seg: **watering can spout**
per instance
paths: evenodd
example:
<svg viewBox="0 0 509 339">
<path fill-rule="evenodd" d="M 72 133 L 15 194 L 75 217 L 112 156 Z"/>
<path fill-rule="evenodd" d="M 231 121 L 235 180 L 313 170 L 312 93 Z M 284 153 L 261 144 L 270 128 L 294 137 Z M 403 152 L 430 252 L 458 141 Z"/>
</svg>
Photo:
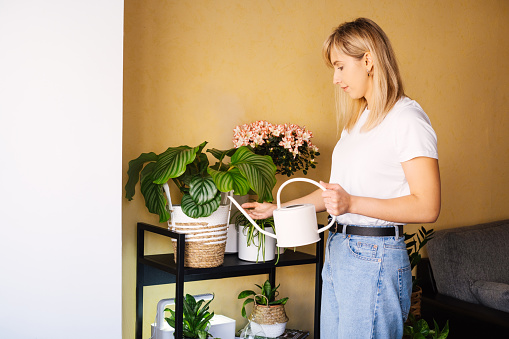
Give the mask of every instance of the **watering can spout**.
<svg viewBox="0 0 509 339">
<path fill-rule="evenodd" d="M 273 234 L 266 231 L 260 228 L 257 224 L 249 215 L 240 205 L 232 196 L 227 196 L 238 209 L 251 223 L 259 232 L 273 238 L 277 239 L 277 237 Z"/>
</svg>

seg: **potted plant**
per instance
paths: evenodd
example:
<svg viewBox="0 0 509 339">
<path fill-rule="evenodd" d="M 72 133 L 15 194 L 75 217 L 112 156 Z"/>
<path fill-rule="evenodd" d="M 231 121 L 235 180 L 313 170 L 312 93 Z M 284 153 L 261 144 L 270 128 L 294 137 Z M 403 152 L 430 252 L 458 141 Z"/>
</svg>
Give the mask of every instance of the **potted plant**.
<svg viewBox="0 0 509 339">
<path fill-rule="evenodd" d="M 310 168 L 316 168 L 315 158 L 320 155 L 317 148 L 312 142 L 313 133 L 305 128 L 294 124 L 275 125 L 265 121 L 256 121 L 252 123 L 236 126 L 234 130 L 233 142 L 235 147 L 249 147 L 258 155 L 270 156 L 277 168 L 276 174 L 284 175 L 289 177 L 301 170 L 305 176 Z M 239 239 L 238 243 L 240 259 L 251 261 L 266 260 L 272 260 L 276 251 L 276 244 L 255 229 L 242 213 L 238 213 L 235 217 L 235 224 L 239 231 Z M 258 225 L 264 229 L 273 229 L 273 217 L 265 220 L 259 220 Z"/>
<path fill-rule="evenodd" d="M 205 300 L 200 300 L 197 302 L 193 296 L 187 293 L 183 302 L 183 338 L 195 338 L 204 339 L 212 335 L 207 331 L 210 327 L 210 320 L 214 317 L 214 312 L 208 312 L 209 306 L 212 300 L 210 300 L 204 305 Z M 171 316 L 165 318 L 166 322 L 173 328 L 175 329 L 175 311 L 169 308 L 164 309 L 170 312 Z"/>
<path fill-rule="evenodd" d="M 433 238 L 435 233 L 433 229 L 427 230 L 424 226 L 420 226 L 422 227 L 416 233 L 410 234 L 405 233 L 404 235 L 406 244 L 407 252 L 409 256 L 412 273 L 412 290 L 411 301 L 410 314 L 418 320 L 420 316 L 422 289 L 418 284 L 418 281 L 413 273 L 414 269 L 418 264 L 421 260 L 422 257 L 420 251 L 425 246 L 427 242 Z"/>
<path fill-rule="evenodd" d="M 284 305 L 288 302 L 288 297 L 282 298 L 278 298 L 279 292 L 277 291 L 280 285 L 273 287 L 268 279 L 262 286 L 256 284 L 257 287 L 261 289 L 259 293 L 252 290 L 244 290 L 238 295 L 238 299 L 246 299 L 242 305 L 241 314 L 242 316 L 249 319 L 254 332 L 263 332 L 268 338 L 277 337 L 284 333 L 288 318 L 285 312 Z M 248 318 L 245 307 L 250 303 L 254 303 L 253 310 Z"/>
<path fill-rule="evenodd" d="M 434 319 L 434 329 L 431 329 L 426 321 L 422 319 L 417 320 L 411 313 L 409 316 L 409 323 L 404 325 L 404 334 L 403 339 L 446 339 L 449 334 L 449 325 L 447 321 L 442 331 Z"/>
<path fill-rule="evenodd" d="M 234 216 L 235 221 L 234 223 L 239 232 L 238 253 L 238 257 L 243 260 L 257 262 L 261 259 L 263 262 L 272 260 L 275 258 L 276 248 L 276 240 L 262 234 L 251 224 L 243 214 L 237 211 L 237 212 Z M 257 220 L 258 226 L 264 230 L 275 233 L 274 217 L 270 217 L 270 218 Z M 279 259 L 279 251 L 277 251 L 278 255 L 278 261 Z"/>
<path fill-rule="evenodd" d="M 276 168 L 270 156 L 257 155 L 248 147 L 233 148 L 225 151 L 214 149 L 206 149 L 218 161 L 211 167 L 207 156 L 203 151 L 207 141 L 196 147 L 182 146 L 169 148 L 161 154 L 143 153 L 137 158 L 129 162 L 128 181 L 125 187 L 127 200 L 132 200 L 135 194 L 135 186 L 140 180 L 140 189 L 148 209 L 152 213 L 158 214 L 160 222 L 168 221 L 172 215 L 170 229 L 180 233 L 186 233 L 186 253 L 184 265 L 188 267 L 215 267 L 223 264 L 229 209 L 226 205 L 220 207 L 221 193 L 233 191 L 233 194 L 244 195 L 251 191 L 257 193 L 259 202 L 273 201 L 272 190 L 276 182 L 275 176 Z M 183 195 L 181 205 L 172 205 L 168 189 L 162 189 L 171 178 Z M 167 202 L 171 206 L 168 211 Z M 225 161 L 230 156 L 230 162 Z"/>
</svg>

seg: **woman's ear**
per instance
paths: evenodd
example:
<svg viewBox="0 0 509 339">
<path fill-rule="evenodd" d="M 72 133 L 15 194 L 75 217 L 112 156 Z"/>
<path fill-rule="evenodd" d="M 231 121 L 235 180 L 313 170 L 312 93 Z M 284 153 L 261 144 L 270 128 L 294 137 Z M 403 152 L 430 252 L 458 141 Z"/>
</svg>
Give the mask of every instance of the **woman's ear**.
<svg viewBox="0 0 509 339">
<path fill-rule="evenodd" d="M 369 51 L 364 54 L 364 60 L 367 72 L 371 73 L 373 66 L 373 62 L 372 57 L 370 52 Z"/>
</svg>

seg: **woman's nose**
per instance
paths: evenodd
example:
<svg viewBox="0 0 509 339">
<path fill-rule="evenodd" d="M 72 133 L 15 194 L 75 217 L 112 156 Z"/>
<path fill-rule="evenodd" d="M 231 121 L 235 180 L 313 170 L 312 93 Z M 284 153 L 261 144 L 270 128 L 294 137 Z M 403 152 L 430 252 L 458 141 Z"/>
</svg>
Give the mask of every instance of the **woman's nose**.
<svg viewBox="0 0 509 339">
<path fill-rule="evenodd" d="M 335 72 L 333 78 L 333 84 L 335 84 L 335 85 L 340 83 L 341 81 L 341 80 L 338 74 L 336 73 L 338 72 Z"/>
</svg>

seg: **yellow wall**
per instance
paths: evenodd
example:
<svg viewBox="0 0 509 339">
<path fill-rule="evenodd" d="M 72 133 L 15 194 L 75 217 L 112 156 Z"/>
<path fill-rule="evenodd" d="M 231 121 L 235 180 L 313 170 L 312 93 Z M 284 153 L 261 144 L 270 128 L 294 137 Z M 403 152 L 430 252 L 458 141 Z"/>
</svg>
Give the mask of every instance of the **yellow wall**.
<svg viewBox="0 0 509 339">
<path fill-rule="evenodd" d="M 442 211 L 434 229 L 446 228 L 509 217 L 507 202 L 509 198 L 509 115 L 507 111 L 509 68 L 505 59 L 509 52 L 509 2 L 503 0 L 453 1 L 340 1 L 336 0 L 238 1 L 125 0 L 124 115 L 124 174 L 127 169 L 127 162 L 143 152 L 161 152 L 170 146 L 186 144 L 194 147 L 206 139 L 211 147 L 226 148 L 231 146 L 232 129 L 238 124 L 264 119 L 277 123 L 294 123 L 305 126 L 315 133 L 314 141 L 321 150 L 318 168 L 310 172 L 309 178 L 328 180 L 330 156 L 337 139 L 335 127 L 332 73 L 321 60 L 321 45 L 331 30 L 341 22 L 363 16 L 374 19 L 389 35 L 398 56 L 407 94 L 418 101 L 428 114 L 438 135 L 443 194 Z M 135 302 L 135 227 L 137 220 L 157 224 L 157 217 L 146 212 L 139 190 L 133 202 L 123 201 L 123 338 L 134 338 Z M 282 294 L 291 297 L 286 309 L 291 320 L 287 326 L 312 329 L 312 310 L 313 266 L 279 269 L 277 277 Z M 214 311 L 237 319 L 237 328 L 245 323 L 239 315 L 242 302 L 235 300 L 238 292 L 264 280 L 265 275 L 185 284 L 187 293 L 216 292 L 216 299 L 212 304 Z M 154 319 L 157 300 L 174 295 L 172 284 L 145 288 L 145 320 L 144 339 L 149 337 L 149 324 Z M 152 251 L 167 251 L 168 243 L 150 237 L 147 241 Z M 287 189 L 284 199 L 295 196 L 298 190 L 309 191 L 314 188 L 303 185 Z"/>
</svg>

